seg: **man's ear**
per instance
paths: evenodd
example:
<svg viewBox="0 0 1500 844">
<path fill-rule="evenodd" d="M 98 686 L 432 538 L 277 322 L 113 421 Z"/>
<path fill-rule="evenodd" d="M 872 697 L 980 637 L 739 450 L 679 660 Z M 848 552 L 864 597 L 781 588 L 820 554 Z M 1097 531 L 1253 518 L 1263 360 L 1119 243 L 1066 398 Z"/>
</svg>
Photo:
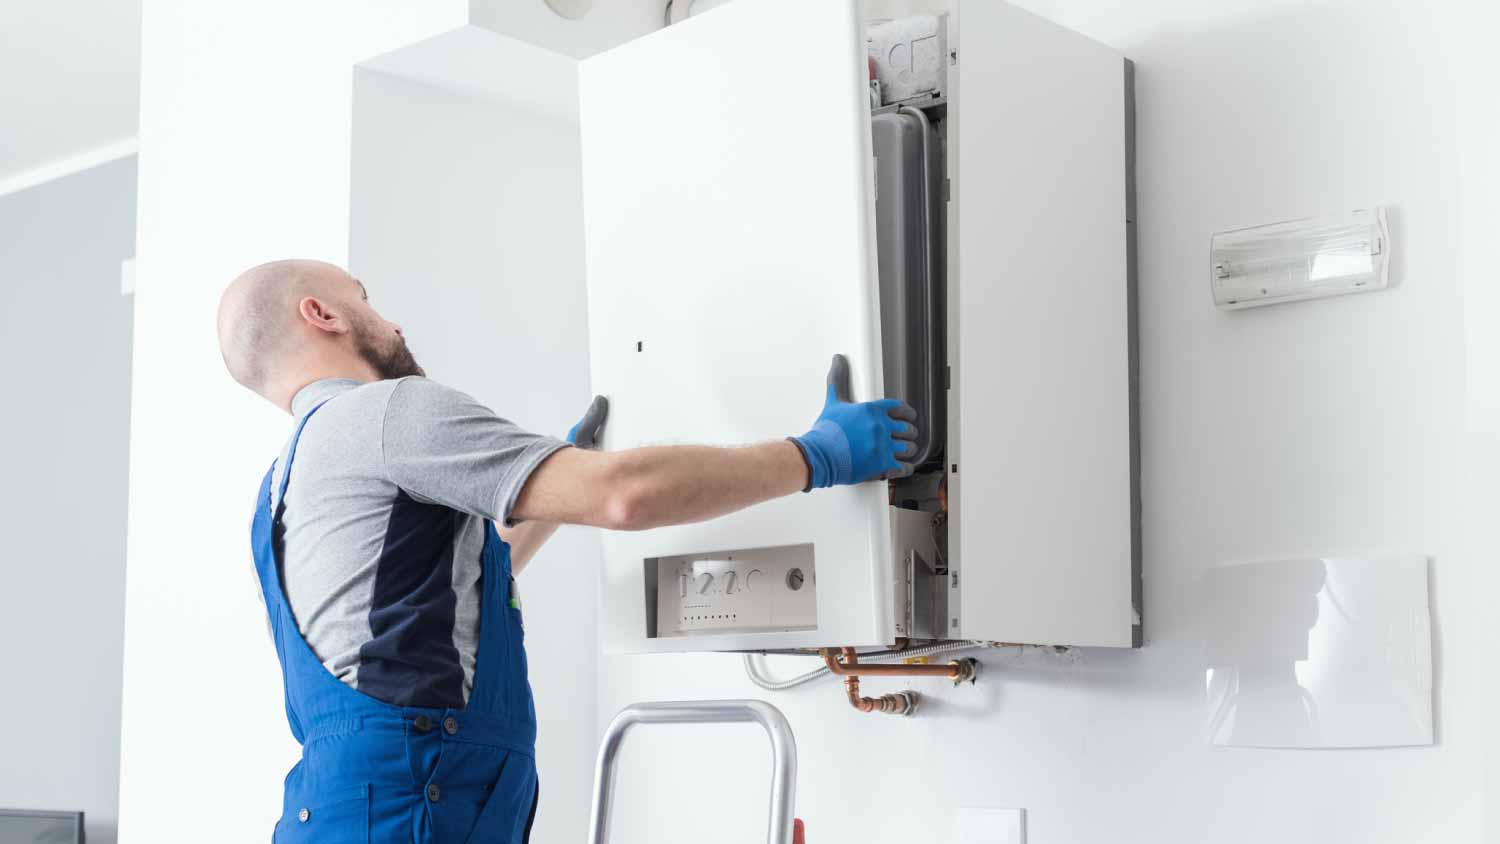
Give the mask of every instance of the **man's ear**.
<svg viewBox="0 0 1500 844">
<path fill-rule="evenodd" d="M 299 314 L 306 323 L 322 331 L 335 334 L 347 333 L 350 328 L 348 321 L 341 315 L 332 310 L 320 300 L 314 297 L 306 297 L 299 301 Z"/>
</svg>

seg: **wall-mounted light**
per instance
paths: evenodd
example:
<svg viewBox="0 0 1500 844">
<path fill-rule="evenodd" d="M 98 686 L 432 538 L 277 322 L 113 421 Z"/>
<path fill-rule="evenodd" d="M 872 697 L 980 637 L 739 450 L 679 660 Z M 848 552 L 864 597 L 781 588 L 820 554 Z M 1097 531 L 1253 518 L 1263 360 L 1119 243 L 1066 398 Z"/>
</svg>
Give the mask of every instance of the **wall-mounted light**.
<svg viewBox="0 0 1500 844">
<path fill-rule="evenodd" d="M 1388 286 L 1389 255 L 1392 247 L 1384 205 L 1326 217 L 1304 219 L 1215 233 L 1211 242 L 1210 281 L 1216 306 L 1231 309 L 1382 289 Z"/>
<path fill-rule="evenodd" d="M 569 19 L 581 19 L 591 11 L 593 0 L 545 0 L 547 6 L 554 12 L 560 16 Z"/>
</svg>

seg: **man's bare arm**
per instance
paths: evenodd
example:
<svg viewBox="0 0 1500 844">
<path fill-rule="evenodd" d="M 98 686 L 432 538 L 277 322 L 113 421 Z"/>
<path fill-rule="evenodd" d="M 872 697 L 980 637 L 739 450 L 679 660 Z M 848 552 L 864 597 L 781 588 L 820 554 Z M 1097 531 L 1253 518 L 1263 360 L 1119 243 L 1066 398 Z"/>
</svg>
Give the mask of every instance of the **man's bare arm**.
<svg viewBox="0 0 1500 844">
<path fill-rule="evenodd" d="M 519 574 L 555 532 L 559 525 L 556 521 L 533 520 L 523 522 L 512 528 L 497 527 L 500 536 L 510 547 L 512 574 Z M 597 448 L 597 443 L 608 414 L 608 402 L 603 396 L 596 396 L 583 416 L 567 433 L 567 442 L 579 449 L 592 451 Z"/>
<path fill-rule="evenodd" d="M 792 440 L 740 447 L 672 446 L 648 447 L 603 453 L 577 447 L 556 452 L 533 471 L 512 508 L 512 518 L 594 526 L 617 530 L 635 530 L 704 521 L 798 491 L 910 475 L 916 435 L 915 412 L 901 401 L 886 399 L 861 403 L 852 402 L 848 360 L 835 354 L 827 379 L 824 409 L 809 432 Z M 593 443 L 607 411 L 607 401 L 600 397 L 585 418 L 588 438 L 578 439 L 578 425 L 568 438 L 576 444 Z"/>
<path fill-rule="evenodd" d="M 510 528 L 501 527 L 497 524 L 497 532 L 510 548 L 512 575 L 519 575 L 540 548 L 553 534 L 559 526 L 556 522 L 527 521 Z"/>
<path fill-rule="evenodd" d="M 615 530 L 638 530 L 707 520 L 804 489 L 808 483 L 808 466 L 797 446 L 790 442 L 775 442 L 742 447 L 660 446 L 605 453 L 569 448 L 555 453 L 533 472 L 513 507 L 515 519 L 594 526 Z"/>
</svg>

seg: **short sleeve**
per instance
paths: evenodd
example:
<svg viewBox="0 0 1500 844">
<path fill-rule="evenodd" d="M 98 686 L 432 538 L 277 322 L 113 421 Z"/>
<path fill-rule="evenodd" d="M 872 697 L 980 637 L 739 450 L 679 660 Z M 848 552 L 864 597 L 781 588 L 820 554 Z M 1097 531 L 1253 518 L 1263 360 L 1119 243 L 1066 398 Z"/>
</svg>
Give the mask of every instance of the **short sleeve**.
<svg viewBox="0 0 1500 844">
<path fill-rule="evenodd" d="M 556 438 L 532 433 L 501 417 L 466 394 L 419 376 L 400 380 L 391 394 L 384 416 L 382 434 L 383 457 L 389 479 L 414 498 L 447 507 L 510 526 L 513 506 L 530 475 L 548 457 L 569 444 Z"/>
</svg>

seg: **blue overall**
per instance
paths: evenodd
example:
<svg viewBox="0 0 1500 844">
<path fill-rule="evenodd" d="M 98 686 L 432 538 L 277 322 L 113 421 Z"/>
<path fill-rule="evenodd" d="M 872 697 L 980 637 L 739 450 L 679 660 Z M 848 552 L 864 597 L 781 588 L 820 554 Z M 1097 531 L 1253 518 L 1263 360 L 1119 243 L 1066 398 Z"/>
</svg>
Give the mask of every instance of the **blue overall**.
<svg viewBox="0 0 1500 844">
<path fill-rule="evenodd" d="M 512 582 L 509 549 L 489 523 L 483 548 L 480 630 L 472 690 L 465 710 L 391 706 L 355 690 L 329 673 L 303 638 L 285 598 L 281 580 L 282 507 L 298 439 L 316 407 L 298 422 L 273 510 L 270 471 L 262 483 L 252 530 L 254 557 L 283 673 L 286 711 L 291 731 L 302 747 L 302 757 L 285 779 L 283 812 L 273 834 L 273 842 L 318 842 L 322 844 L 491 844 L 515 844 L 528 840 L 538 794 L 534 757 L 535 711 L 528 680 L 519 608 L 511 605 Z"/>
</svg>

